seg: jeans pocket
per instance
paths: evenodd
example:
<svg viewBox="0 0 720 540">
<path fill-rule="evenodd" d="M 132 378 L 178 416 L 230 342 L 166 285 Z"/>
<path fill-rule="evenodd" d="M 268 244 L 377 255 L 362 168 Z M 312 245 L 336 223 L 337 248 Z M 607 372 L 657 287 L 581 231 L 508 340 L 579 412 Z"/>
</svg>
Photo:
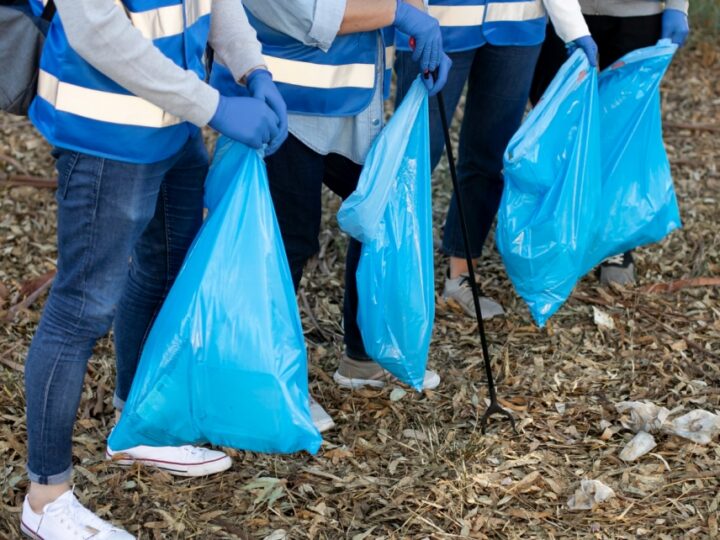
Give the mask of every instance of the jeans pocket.
<svg viewBox="0 0 720 540">
<path fill-rule="evenodd" d="M 57 200 L 64 200 L 67 196 L 71 177 L 79 158 L 79 152 L 57 149 L 53 150 L 53 156 L 57 158 L 56 167 L 58 174 L 58 185 L 56 195 Z"/>
</svg>

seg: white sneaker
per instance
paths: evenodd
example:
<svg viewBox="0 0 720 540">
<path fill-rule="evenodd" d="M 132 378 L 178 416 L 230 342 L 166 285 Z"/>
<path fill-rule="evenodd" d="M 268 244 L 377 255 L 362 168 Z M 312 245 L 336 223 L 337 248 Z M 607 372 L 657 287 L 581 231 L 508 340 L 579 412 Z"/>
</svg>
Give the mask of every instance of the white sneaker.
<svg viewBox="0 0 720 540">
<path fill-rule="evenodd" d="M 210 475 L 227 470 L 232 464 L 231 458 L 223 452 L 206 448 L 187 445 L 176 447 L 169 446 L 163 447 L 142 446 L 142 445 L 119 451 L 114 451 L 108 446 L 106 450 L 106 458 L 119 465 L 128 466 L 138 463 L 143 465 L 156 467 L 176 476 L 196 477 Z"/>
<path fill-rule="evenodd" d="M 322 433 L 335 427 L 335 423 L 331 417 L 319 403 L 310 395 L 310 412 L 313 423 L 318 430 L 318 431 Z"/>
<path fill-rule="evenodd" d="M 373 361 L 363 361 L 355 360 L 344 354 L 340 361 L 338 368 L 333 377 L 335 382 L 340 386 L 345 388 L 356 389 L 366 386 L 377 388 L 382 388 L 389 382 L 397 381 L 397 378 L 384 369 L 377 363 Z M 431 390 L 437 388 L 441 381 L 440 377 L 437 372 L 427 369 L 424 376 L 423 385 L 423 390 Z"/>
<path fill-rule="evenodd" d="M 21 521 L 21 530 L 23 534 L 37 540 L 135 540 L 134 536 L 123 530 L 101 519 L 86 508 L 77 500 L 72 491 L 68 491 L 43 508 L 43 513 L 37 514 L 33 511 L 26 496 L 23 506 Z"/>
</svg>

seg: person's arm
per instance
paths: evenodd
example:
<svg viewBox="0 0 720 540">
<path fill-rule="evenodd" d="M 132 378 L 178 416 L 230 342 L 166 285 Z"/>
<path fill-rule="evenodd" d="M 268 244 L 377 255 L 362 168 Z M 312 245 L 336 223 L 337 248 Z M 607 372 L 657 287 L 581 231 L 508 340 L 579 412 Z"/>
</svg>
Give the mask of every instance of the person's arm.
<svg viewBox="0 0 720 540">
<path fill-rule="evenodd" d="M 688 15 L 689 9 L 689 0 L 665 0 L 665 10 L 673 9 L 680 11 L 686 15 Z"/>
<path fill-rule="evenodd" d="M 70 46 L 89 64 L 127 90 L 172 114 L 199 126 L 207 124 L 216 111 L 219 99 L 218 92 L 199 79 L 195 73 L 182 69 L 167 57 L 134 27 L 127 16 L 113 0 L 55 0 L 55 4 Z"/>
<path fill-rule="evenodd" d="M 257 41 L 256 32 L 248 21 L 246 13 L 240 0 L 213 0 L 213 5 L 209 39 L 209 43 L 213 48 L 215 54 L 230 71 L 237 82 L 245 83 L 247 75 L 252 71 L 259 68 L 266 68 L 261 52 L 261 44 Z"/>
<path fill-rule="evenodd" d="M 689 0 L 666 0 L 662 18 L 662 28 L 661 37 L 664 39 L 669 39 L 680 47 L 684 45 L 690 32 L 688 18 Z"/>
<path fill-rule="evenodd" d="M 338 34 L 341 35 L 376 30 L 394 24 L 397 7 L 397 0 L 347 0 L 345 13 Z"/>
<path fill-rule="evenodd" d="M 545 6 L 554 28 L 558 36 L 566 43 L 572 42 L 582 37 L 591 35 L 581 10 L 578 0 L 542 0 Z"/>
<path fill-rule="evenodd" d="M 311 46 L 327 51 L 331 46 L 340 29 L 346 9 L 346 0 L 295 0 L 291 1 L 243 0 L 243 4 L 255 17 L 268 26 L 299 41 L 307 46 Z"/>
</svg>

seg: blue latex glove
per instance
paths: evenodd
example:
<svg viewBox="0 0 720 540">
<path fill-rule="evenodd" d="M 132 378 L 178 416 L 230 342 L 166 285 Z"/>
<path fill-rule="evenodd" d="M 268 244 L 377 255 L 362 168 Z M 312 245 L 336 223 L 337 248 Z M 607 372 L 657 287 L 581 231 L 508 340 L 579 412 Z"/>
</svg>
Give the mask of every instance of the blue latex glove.
<svg viewBox="0 0 720 540">
<path fill-rule="evenodd" d="M 247 87 L 251 96 L 265 102 L 279 118 L 279 132 L 268 144 L 265 155 L 271 155 L 279 148 L 288 136 L 288 130 L 287 107 L 278 89 L 274 83 L 270 72 L 263 69 L 259 69 L 250 73 L 247 78 Z"/>
<path fill-rule="evenodd" d="M 437 19 L 405 2 L 398 0 L 394 24 L 397 29 L 415 39 L 415 46 L 412 57 L 413 61 L 420 62 L 421 73 L 432 73 L 439 67 L 443 51 L 441 30 Z"/>
<path fill-rule="evenodd" d="M 442 90 L 447 82 L 449 71 L 452 65 L 452 60 L 444 53 L 442 53 L 439 66 L 435 72 L 429 73 L 423 78 L 423 82 L 428 90 L 429 96 L 433 96 Z"/>
<path fill-rule="evenodd" d="M 278 134 L 280 121 L 277 115 L 264 102 L 252 97 L 227 97 L 221 95 L 217 109 L 209 124 L 213 129 L 226 136 L 256 149 L 262 148 L 264 144 L 269 144 Z"/>
<path fill-rule="evenodd" d="M 661 39 L 669 38 L 674 43 L 680 46 L 684 45 L 689 34 L 688 16 L 682 11 L 674 9 L 665 9 L 662 18 L 662 24 Z"/>
<path fill-rule="evenodd" d="M 583 50 L 586 55 L 591 66 L 596 68 L 598 60 L 598 46 L 590 35 L 586 35 L 579 38 L 568 44 L 568 54 L 572 54 L 578 48 Z"/>
</svg>

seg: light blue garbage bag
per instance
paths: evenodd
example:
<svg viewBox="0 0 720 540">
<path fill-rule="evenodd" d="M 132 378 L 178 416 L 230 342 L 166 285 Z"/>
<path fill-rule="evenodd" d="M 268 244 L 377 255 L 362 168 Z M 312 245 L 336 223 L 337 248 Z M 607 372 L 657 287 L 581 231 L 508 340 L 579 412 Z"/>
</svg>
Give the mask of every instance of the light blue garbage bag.
<svg viewBox="0 0 720 540">
<path fill-rule="evenodd" d="M 226 139 L 220 139 L 207 182 L 206 200 L 210 212 L 147 338 L 129 397 L 120 420 L 109 439 L 109 446 L 118 451 L 137 445 L 155 446 L 209 443 L 251 451 L 288 453 L 303 450 L 316 453 L 322 440 L 310 417 L 306 350 L 291 278 L 269 191 L 266 169 L 258 152 Z"/>
<path fill-rule="evenodd" d="M 672 178 L 662 139 L 659 85 L 677 47 L 668 40 L 662 40 L 657 45 L 632 52 L 601 73 L 598 80 L 588 76 L 583 81 L 590 103 L 568 98 L 559 89 L 573 86 L 576 75 L 574 69 L 586 70 L 579 51 L 563 66 L 541 101 L 511 141 L 505 155 L 505 185 L 498 222 L 497 243 L 511 279 L 520 295 L 525 299 L 536 322 L 542 326 L 569 296 L 577 280 L 608 257 L 645 244 L 658 241 L 681 224 Z M 570 152 L 559 142 L 585 125 L 585 117 L 577 112 L 588 108 L 592 105 L 590 128 L 585 139 L 578 139 L 579 152 Z M 552 191 L 561 185 L 572 186 L 563 197 L 555 197 Z M 599 113 L 595 112 L 596 101 L 599 105 Z M 549 215 L 553 222 L 544 222 Z"/>
<path fill-rule="evenodd" d="M 663 143 L 660 92 L 660 83 L 678 47 L 669 40 L 662 40 L 656 46 L 637 50 L 630 53 L 601 73 L 599 78 L 601 146 L 602 154 L 602 193 L 598 215 L 596 236 L 589 252 L 586 266 L 588 271 L 606 258 L 642 245 L 659 241 L 673 230 L 682 226 L 669 163 Z"/>
<path fill-rule="evenodd" d="M 366 350 L 369 356 L 402 381 L 418 390 L 422 389 L 434 319 L 434 278 L 429 148 L 428 95 L 422 81 L 416 80 L 388 124 L 375 141 L 369 153 L 356 190 L 343 204 L 337 216 L 341 229 L 363 243 L 357 274 L 358 302 L 358 323 Z"/>
<path fill-rule="evenodd" d="M 526 301 L 537 324 L 542 326 L 569 296 L 578 278 L 585 270 L 585 258 L 594 230 L 600 192 L 600 149 L 597 71 L 591 68 L 584 53 L 578 49 L 562 67 L 541 100 L 511 140 L 504 156 L 505 185 L 499 209 L 496 236 L 497 247 L 504 261 L 507 272 L 519 295 Z"/>
</svg>

